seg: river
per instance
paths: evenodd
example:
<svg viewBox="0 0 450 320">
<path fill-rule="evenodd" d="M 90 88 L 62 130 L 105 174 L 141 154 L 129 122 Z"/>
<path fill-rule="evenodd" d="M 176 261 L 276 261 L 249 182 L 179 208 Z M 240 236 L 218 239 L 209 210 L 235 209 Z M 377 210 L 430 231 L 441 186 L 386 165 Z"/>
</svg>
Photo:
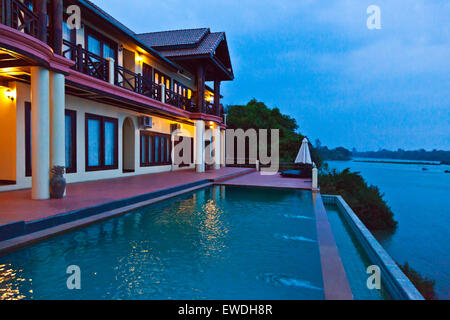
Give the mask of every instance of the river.
<svg viewBox="0 0 450 320">
<path fill-rule="evenodd" d="M 360 172 L 368 183 L 378 186 L 381 192 L 385 194 L 385 199 L 394 212 L 394 217 L 399 223 L 398 228 L 394 232 L 374 234 L 381 244 L 399 264 L 408 261 L 411 266 L 422 274 L 436 281 L 435 289 L 440 299 L 450 299 L 450 180 L 450 173 L 444 173 L 450 169 L 450 165 L 399 164 L 387 163 L 372 163 L 349 161 L 327 161 L 330 168 L 341 170 L 346 168 Z M 405 160 L 374 159 L 354 159 L 358 160 L 391 161 L 403 161 Z"/>
</svg>

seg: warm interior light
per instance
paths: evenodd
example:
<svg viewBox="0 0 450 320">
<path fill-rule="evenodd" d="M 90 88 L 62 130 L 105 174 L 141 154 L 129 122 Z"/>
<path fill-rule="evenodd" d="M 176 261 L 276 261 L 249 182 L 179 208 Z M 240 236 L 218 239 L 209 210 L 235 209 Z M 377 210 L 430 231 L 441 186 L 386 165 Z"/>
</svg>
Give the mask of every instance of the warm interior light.
<svg viewBox="0 0 450 320">
<path fill-rule="evenodd" d="M 6 98 L 12 101 L 14 101 L 16 98 L 16 91 L 9 88 L 5 88 L 4 90 L 4 94 Z"/>
<path fill-rule="evenodd" d="M 143 62 L 144 58 L 141 56 L 137 55 L 136 57 L 136 61 L 139 63 Z"/>
</svg>

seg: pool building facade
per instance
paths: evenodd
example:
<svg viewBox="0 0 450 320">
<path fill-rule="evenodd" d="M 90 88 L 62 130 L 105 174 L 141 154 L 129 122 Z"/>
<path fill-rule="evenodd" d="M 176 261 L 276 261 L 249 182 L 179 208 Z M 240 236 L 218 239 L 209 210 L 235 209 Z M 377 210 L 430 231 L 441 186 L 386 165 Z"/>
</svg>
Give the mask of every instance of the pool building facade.
<svg viewBox="0 0 450 320">
<path fill-rule="evenodd" d="M 220 89 L 222 81 L 231 81 L 234 77 L 225 33 L 204 28 L 137 34 L 130 30 L 90 1 L 36 0 L 2 0 L 2 22 L 0 26 L 0 150 L 0 191 L 32 188 L 32 199 L 46 199 L 50 197 L 49 189 L 50 169 L 55 166 L 65 166 L 67 183 L 79 182 L 194 168 L 200 173 L 208 169 L 219 169 L 224 162 L 224 133 L 225 125 Z M 170 135 L 176 130 L 182 141 L 191 147 L 191 156 L 176 165 L 172 160 L 173 142 Z M 209 145 L 215 150 L 209 165 L 205 164 L 205 148 Z M 79 15 L 79 23 L 71 19 Z"/>
</svg>

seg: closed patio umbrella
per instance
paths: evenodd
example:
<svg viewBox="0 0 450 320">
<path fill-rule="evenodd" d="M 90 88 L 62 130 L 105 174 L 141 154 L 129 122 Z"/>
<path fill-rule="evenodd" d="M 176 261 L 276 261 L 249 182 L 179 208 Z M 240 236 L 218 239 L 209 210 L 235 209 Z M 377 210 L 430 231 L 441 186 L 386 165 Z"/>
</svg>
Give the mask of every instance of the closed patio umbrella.
<svg viewBox="0 0 450 320">
<path fill-rule="evenodd" d="M 295 161 L 296 164 L 311 164 L 312 166 L 312 161 L 309 148 L 308 139 L 306 138 L 304 138 L 300 149 Z"/>
</svg>

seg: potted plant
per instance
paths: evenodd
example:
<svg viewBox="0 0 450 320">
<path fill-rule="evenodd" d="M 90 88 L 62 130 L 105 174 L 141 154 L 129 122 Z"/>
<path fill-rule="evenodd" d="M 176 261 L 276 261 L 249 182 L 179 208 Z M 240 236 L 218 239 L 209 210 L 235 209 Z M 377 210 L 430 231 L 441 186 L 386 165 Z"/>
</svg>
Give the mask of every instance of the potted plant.
<svg viewBox="0 0 450 320">
<path fill-rule="evenodd" d="M 52 176 L 50 182 L 50 190 L 51 198 L 55 199 L 59 199 L 63 198 L 65 191 L 66 185 L 66 181 L 63 175 L 64 175 L 65 171 L 65 167 L 63 166 L 54 166 L 51 170 Z"/>
</svg>

